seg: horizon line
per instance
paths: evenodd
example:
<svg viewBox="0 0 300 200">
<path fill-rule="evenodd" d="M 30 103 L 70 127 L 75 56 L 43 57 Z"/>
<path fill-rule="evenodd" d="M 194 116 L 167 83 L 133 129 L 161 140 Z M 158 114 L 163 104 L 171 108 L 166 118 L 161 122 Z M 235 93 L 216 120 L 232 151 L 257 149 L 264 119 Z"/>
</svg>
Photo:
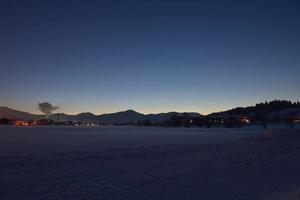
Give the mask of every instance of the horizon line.
<svg viewBox="0 0 300 200">
<path fill-rule="evenodd" d="M 64 112 L 55 112 L 51 114 L 51 115 L 59 113 L 61 114 L 72 115 L 78 115 L 84 113 L 90 113 L 96 116 L 98 116 L 108 114 L 118 113 L 120 112 L 133 111 L 137 113 L 145 115 L 158 114 L 163 114 L 175 112 L 178 113 L 196 113 L 205 116 L 210 115 L 215 113 L 226 112 L 226 111 L 238 108 L 244 108 L 254 106 L 257 104 L 268 102 L 277 101 L 288 101 L 292 103 L 296 103 L 300 101 L 299 100 L 295 101 L 287 100 L 274 99 L 272 100 L 266 100 L 262 102 L 256 103 L 254 105 L 240 106 L 232 107 L 228 109 L 217 111 L 210 112 L 206 114 L 196 111 L 171 111 L 152 113 L 148 113 L 140 112 L 135 109 L 132 109 L 132 108 L 116 111 L 115 111 L 104 113 L 97 114 L 93 112 L 87 111 L 75 113 L 72 114 Z M 18 111 L 36 115 L 46 115 L 42 113 L 37 113 L 24 110 L 19 110 L 18 108 L 14 108 L 9 106 L 0 106 L 0 107 L 4 107 Z"/>
</svg>

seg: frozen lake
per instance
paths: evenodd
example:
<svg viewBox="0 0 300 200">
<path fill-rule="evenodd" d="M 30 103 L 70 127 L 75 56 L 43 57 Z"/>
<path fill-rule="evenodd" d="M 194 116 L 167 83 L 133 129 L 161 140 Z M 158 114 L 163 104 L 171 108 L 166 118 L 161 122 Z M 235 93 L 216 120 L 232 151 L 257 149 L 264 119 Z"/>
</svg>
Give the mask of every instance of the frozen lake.
<svg viewBox="0 0 300 200">
<path fill-rule="evenodd" d="M 0 127 L 0 199 L 116 199 L 209 199 L 248 200 L 252 199 L 271 200 L 286 200 L 300 199 L 300 129 L 288 130 L 264 130 L 259 127 L 232 129 L 214 128 L 210 129 L 190 128 L 155 128 L 133 127 L 96 127 L 92 128 L 76 127 Z M 266 139 L 258 139 L 263 133 L 267 135 Z"/>
<path fill-rule="evenodd" d="M 0 155 L 28 155 L 46 153 L 55 153 L 69 151 L 102 151 L 103 149 L 116 148 L 127 148 L 150 147 L 154 147 L 176 145 L 199 144 L 208 143 L 217 143 L 236 140 L 253 135 L 260 134 L 262 133 L 263 129 L 259 127 L 230 129 L 218 128 L 207 129 L 205 128 L 173 128 L 141 127 L 60 127 L 15 127 L 11 126 L 3 127 L 0 126 Z"/>
</svg>

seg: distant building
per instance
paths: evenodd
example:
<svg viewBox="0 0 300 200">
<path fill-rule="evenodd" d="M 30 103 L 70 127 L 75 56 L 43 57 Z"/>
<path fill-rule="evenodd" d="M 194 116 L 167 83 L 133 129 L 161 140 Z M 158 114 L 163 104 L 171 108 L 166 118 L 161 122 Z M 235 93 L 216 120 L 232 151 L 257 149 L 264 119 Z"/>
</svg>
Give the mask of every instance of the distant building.
<svg viewBox="0 0 300 200">
<path fill-rule="evenodd" d="M 38 122 L 35 120 L 31 120 L 33 121 L 29 121 L 29 124 L 32 126 L 38 125 Z"/>
<path fill-rule="evenodd" d="M 37 123 L 35 124 L 40 125 L 53 125 L 54 123 L 54 121 L 52 120 L 46 119 L 42 119 L 35 122 Z"/>
<path fill-rule="evenodd" d="M 22 120 L 16 120 L 15 122 L 14 120 L 14 125 L 17 126 L 27 126 L 30 124 L 26 121 Z"/>
<path fill-rule="evenodd" d="M 11 125 L 12 124 L 12 120 L 6 118 L 2 118 L 1 120 L 0 118 L 0 124 L 3 125 Z"/>
<path fill-rule="evenodd" d="M 300 116 L 296 117 L 294 117 L 293 120 L 294 123 L 300 123 Z"/>
<path fill-rule="evenodd" d="M 243 116 L 239 118 L 241 123 L 244 124 L 250 124 L 251 122 L 251 117 L 249 116 Z"/>
</svg>

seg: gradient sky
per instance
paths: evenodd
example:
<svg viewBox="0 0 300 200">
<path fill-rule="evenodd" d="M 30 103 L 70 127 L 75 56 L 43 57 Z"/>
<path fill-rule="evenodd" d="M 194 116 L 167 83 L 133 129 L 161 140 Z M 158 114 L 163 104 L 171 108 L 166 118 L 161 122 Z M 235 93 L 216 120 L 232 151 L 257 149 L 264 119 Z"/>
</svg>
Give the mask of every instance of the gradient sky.
<svg viewBox="0 0 300 200">
<path fill-rule="evenodd" d="M 294 0 L 226 0 L 194 0 L 146 0 L 94 0 L 55 0 L 31 1 L 1 0 L 0 5 L 0 105 L 7 106 L 31 112 L 38 113 L 37 102 L 48 101 L 60 107 L 60 111 L 72 114 L 87 111 L 98 114 L 130 109 L 145 113 L 154 113 L 172 111 L 195 111 L 205 114 L 238 106 L 245 106 L 268 100 L 277 99 L 300 100 L 300 0 Z"/>
</svg>

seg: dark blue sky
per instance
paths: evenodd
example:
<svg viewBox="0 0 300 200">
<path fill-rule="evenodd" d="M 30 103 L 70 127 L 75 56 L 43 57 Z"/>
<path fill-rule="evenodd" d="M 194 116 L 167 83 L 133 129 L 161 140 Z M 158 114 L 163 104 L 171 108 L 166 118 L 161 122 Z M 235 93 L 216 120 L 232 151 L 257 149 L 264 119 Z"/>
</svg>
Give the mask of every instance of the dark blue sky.
<svg viewBox="0 0 300 200">
<path fill-rule="evenodd" d="M 300 2 L 296 0 L 238 0 L 234 1 L 212 0 L 201 1 L 153 0 L 119 0 L 79 1 L 73 0 L 29 1 L 1 0 L 0 5 L 0 67 L 1 71 L 0 88 L 1 95 L 0 104 L 36 113 L 37 102 L 48 101 L 61 107 L 61 112 L 74 113 L 89 111 L 99 114 L 127 109 L 133 109 L 146 113 L 153 113 L 169 111 L 196 111 L 202 114 L 238 106 L 243 106 L 267 100 L 278 99 L 300 100 Z"/>
</svg>

